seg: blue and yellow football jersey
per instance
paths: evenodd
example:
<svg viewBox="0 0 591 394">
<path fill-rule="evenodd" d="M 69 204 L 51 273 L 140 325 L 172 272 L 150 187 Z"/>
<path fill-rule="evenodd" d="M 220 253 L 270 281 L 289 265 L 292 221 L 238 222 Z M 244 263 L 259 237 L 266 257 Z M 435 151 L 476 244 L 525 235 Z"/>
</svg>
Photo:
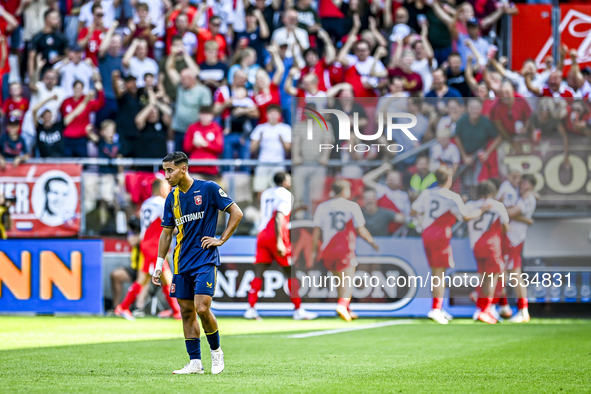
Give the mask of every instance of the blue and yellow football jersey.
<svg viewBox="0 0 591 394">
<path fill-rule="evenodd" d="M 181 192 L 178 186 L 167 196 L 162 223 L 162 227 L 171 228 L 177 227 L 178 233 L 176 238 L 177 244 L 174 250 L 173 267 L 174 274 L 189 273 L 203 265 L 210 264 L 221 265 L 217 248 L 203 249 L 200 244 L 203 236 L 214 237 L 217 225 L 218 210 L 226 211 L 234 202 L 217 183 L 210 181 L 194 180 L 193 184 L 186 193 Z"/>
</svg>

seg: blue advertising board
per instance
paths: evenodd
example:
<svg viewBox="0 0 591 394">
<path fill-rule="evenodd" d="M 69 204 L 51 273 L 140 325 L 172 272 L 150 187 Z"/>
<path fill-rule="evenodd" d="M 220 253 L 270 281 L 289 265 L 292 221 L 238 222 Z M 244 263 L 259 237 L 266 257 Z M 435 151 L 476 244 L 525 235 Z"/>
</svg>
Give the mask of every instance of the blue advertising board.
<svg viewBox="0 0 591 394">
<path fill-rule="evenodd" d="M 26 240 L 12 241 L 0 241 L 0 313 L 72 313 L 99 314 L 103 313 L 102 267 L 103 242 L 99 240 Z"/>
</svg>

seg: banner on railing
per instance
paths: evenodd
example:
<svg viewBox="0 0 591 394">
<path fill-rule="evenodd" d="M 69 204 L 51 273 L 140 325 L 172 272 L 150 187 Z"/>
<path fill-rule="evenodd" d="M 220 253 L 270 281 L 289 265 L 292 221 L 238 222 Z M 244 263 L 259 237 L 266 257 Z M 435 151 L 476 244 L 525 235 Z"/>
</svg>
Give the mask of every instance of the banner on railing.
<svg viewBox="0 0 591 394">
<path fill-rule="evenodd" d="M 13 241 L 1 241 L 0 256 L 0 312 L 66 313 L 84 313 L 99 314 L 103 312 L 102 277 L 102 261 L 103 243 L 99 240 L 76 240 L 70 241 L 58 240 L 25 240 Z"/>
<path fill-rule="evenodd" d="M 519 4 L 519 14 L 513 17 L 512 46 L 512 61 L 513 69 L 519 70 L 526 59 L 534 59 L 539 67 L 543 68 L 544 58 L 553 54 L 552 21 L 552 5 L 531 5 Z M 591 54 L 590 50 L 591 42 L 591 5 L 571 4 L 561 4 L 560 8 L 561 12 L 561 22 L 559 27 L 561 43 L 566 45 L 571 49 L 577 50 L 577 60 L 582 67 L 591 65 Z M 571 61 L 568 55 L 565 60 L 566 70 L 570 68 Z"/>
<path fill-rule="evenodd" d="M 591 205 L 591 142 L 590 138 L 570 136 L 569 141 L 570 145 L 568 159 L 565 161 L 564 145 L 559 138 L 544 138 L 538 143 L 534 143 L 529 140 L 516 141 L 514 148 L 507 144 L 502 146 L 507 150 L 502 163 L 510 167 L 519 169 L 525 174 L 531 174 L 535 176 L 537 181 L 536 190 L 539 194 L 539 205 L 549 204 L 576 205 Z"/>
<path fill-rule="evenodd" d="M 9 238 L 54 237 L 71 237 L 77 235 L 80 227 L 80 209 L 81 181 L 82 166 L 77 164 L 24 164 L 15 168 L 8 164 L 6 170 L 0 170 L 0 194 L 4 195 L 7 203 L 11 205 L 10 211 L 13 224 L 11 229 L 8 233 Z"/>
</svg>

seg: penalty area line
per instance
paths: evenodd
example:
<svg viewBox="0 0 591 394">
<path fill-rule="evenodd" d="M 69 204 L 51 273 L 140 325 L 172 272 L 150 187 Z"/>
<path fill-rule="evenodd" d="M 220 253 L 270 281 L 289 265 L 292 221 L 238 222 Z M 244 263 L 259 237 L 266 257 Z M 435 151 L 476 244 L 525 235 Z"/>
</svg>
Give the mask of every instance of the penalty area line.
<svg viewBox="0 0 591 394">
<path fill-rule="evenodd" d="M 357 326 L 345 328 L 317 331 L 308 332 L 306 333 L 296 334 L 285 336 L 288 338 L 306 338 L 318 336 L 336 334 L 354 331 L 377 328 L 396 325 L 409 324 L 413 323 L 413 320 L 406 319 L 408 320 L 395 320 L 378 323 Z"/>
</svg>

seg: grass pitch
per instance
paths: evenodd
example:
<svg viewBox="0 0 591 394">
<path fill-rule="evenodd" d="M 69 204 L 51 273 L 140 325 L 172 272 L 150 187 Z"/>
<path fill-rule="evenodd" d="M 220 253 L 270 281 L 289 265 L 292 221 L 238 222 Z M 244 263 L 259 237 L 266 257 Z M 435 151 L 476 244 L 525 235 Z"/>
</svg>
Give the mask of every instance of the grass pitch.
<svg viewBox="0 0 591 394">
<path fill-rule="evenodd" d="M 210 375 L 209 345 L 202 335 L 202 347 L 205 375 L 173 376 L 171 372 L 187 363 L 180 321 L 147 318 L 131 322 L 115 318 L 39 317 L 0 317 L 0 392 L 52 393 L 75 392 L 160 393 L 164 392 L 181 393 L 209 392 L 263 393 L 400 392 L 405 393 L 428 392 L 591 392 L 591 320 L 535 319 L 524 325 L 501 324 L 490 326 L 459 319 L 444 327 L 422 319 L 405 320 L 396 325 L 301 338 L 290 338 L 292 334 L 353 327 L 386 322 L 382 319 L 364 319 L 348 324 L 335 319 L 324 319 L 308 322 L 279 318 L 268 318 L 259 322 L 233 318 L 219 318 L 219 324 L 227 369 L 220 375 Z"/>
</svg>

